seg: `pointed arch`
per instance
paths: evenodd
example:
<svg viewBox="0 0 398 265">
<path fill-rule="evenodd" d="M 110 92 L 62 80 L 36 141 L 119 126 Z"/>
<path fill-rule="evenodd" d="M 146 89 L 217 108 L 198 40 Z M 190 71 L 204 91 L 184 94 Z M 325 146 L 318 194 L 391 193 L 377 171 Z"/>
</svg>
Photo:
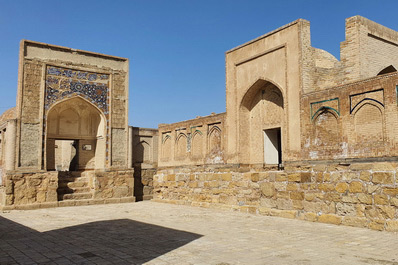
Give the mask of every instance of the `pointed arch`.
<svg viewBox="0 0 398 265">
<path fill-rule="evenodd" d="M 284 145 L 285 125 L 285 115 L 284 110 L 285 108 L 284 91 L 273 81 L 262 78 L 256 81 L 252 86 L 247 89 L 240 103 L 239 110 L 239 141 L 238 139 L 240 160 L 242 163 L 253 164 L 257 164 L 264 163 L 266 154 L 265 141 L 266 143 L 265 130 L 274 129 L 280 136 L 278 145 L 282 150 Z M 280 158 L 283 159 L 283 154 Z"/>
<path fill-rule="evenodd" d="M 338 121 L 339 116 L 333 108 L 323 107 L 316 112 L 313 121 L 315 132 L 315 144 L 318 146 L 336 146 L 339 144 L 340 140 L 339 119 Z"/>
<path fill-rule="evenodd" d="M 221 129 L 217 126 L 213 126 L 210 130 L 208 136 L 208 149 L 209 153 L 221 150 L 222 145 L 221 138 Z"/>
<path fill-rule="evenodd" d="M 364 100 L 359 104 L 358 104 L 352 114 L 353 115 L 355 132 L 357 142 L 369 143 L 370 142 L 382 142 L 384 138 L 384 122 L 383 118 L 384 114 L 384 107 L 378 103 L 372 100 Z"/>
<path fill-rule="evenodd" d="M 180 133 L 177 137 L 176 142 L 176 150 L 175 155 L 177 159 L 181 159 L 185 157 L 187 152 L 187 137 L 184 133 Z"/>
<path fill-rule="evenodd" d="M 397 72 L 397 70 L 393 65 L 389 65 L 389 66 L 384 68 L 380 71 L 379 72 L 377 75 L 377 76 L 389 73 Z"/>
<path fill-rule="evenodd" d="M 192 141 L 191 154 L 195 157 L 199 157 L 203 155 L 203 135 L 201 131 L 199 130 L 195 130 L 194 134 L 193 132 Z"/>
<path fill-rule="evenodd" d="M 151 161 L 151 146 L 147 141 L 143 140 L 141 141 L 135 145 L 134 150 L 133 148 L 134 152 L 135 162 L 140 163 Z"/>
<path fill-rule="evenodd" d="M 61 157 L 66 158 L 70 157 L 70 152 L 74 151 L 76 154 L 70 163 L 75 163 L 74 170 L 85 169 L 97 169 L 104 168 L 105 164 L 106 150 L 106 140 L 104 136 L 106 135 L 106 122 L 105 115 L 93 104 L 86 99 L 79 96 L 76 96 L 61 100 L 50 107 L 45 116 L 46 148 L 46 158 L 45 162 L 47 170 L 54 170 L 58 168 L 68 168 L 65 161 L 61 162 Z M 73 151 L 70 147 L 72 143 L 74 147 Z"/>
<path fill-rule="evenodd" d="M 163 139 L 162 141 L 161 150 L 161 155 L 162 159 L 166 161 L 170 158 L 171 154 L 171 139 L 170 135 L 166 135 Z"/>
</svg>

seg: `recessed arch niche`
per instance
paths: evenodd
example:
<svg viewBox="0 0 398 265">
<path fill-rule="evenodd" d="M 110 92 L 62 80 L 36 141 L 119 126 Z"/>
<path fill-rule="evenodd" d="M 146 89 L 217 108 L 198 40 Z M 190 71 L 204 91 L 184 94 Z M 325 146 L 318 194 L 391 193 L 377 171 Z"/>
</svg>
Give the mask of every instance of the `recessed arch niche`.
<svg viewBox="0 0 398 265">
<path fill-rule="evenodd" d="M 106 132 L 104 116 L 98 108 L 86 100 L 80 97 L 74 97 L 55 104 L 47 113 L 46 122 L 46 164 L 47 170 L 71 171 L 97 169 L 103 169 L 105 165 L 105 157 L 106 145 L 105 138 Z"/>
<path fill-rule="evenodd" d="M 240 105 L 239 116 L 239 133 L 240 137 L 239 144 L 239 152 L 241 161 L 248 164 L 275 164 L 276 161 L 282 162 L 283 135 L 284 133 L 284 101 L 282 91 L 272 82 L 260 79 L 251 86 L 244 95 Z M 271 144 L 272 154 L 278 157 L 271 159 L 272 163 L 267 161 L 269 150 L 266 143 Z M 274 139 L 269 139 L 271 133 Z"/>
</svg>

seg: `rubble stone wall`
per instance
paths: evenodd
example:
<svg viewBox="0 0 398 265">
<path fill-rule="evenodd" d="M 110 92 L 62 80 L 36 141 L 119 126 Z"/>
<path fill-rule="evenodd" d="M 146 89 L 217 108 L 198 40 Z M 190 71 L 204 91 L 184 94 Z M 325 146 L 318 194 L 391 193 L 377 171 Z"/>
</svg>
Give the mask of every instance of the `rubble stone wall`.
<svg viewBox="0 0 398 265">
<path fill-rule="evenodd" d="M 398 231 L 398 188 L 397 177 L 398 163 L 385 163 L 376 163 L 335 164 L 331 163 L 286 166 L 283 171 L 234 167 L 163 168 L 158 171 L 154 178 L 154 197 L 155 201 L 206 207 L 227 208 L 249 213 L 292 218 L 310 221 L 369 228 L 377 230 Z"/>
<path fill-rule="evenodd" d="M 133 197 L 134 185 L 134 170 L 118 170 L 120 171 L 100 172 L 95 172 L 93 184 L 94 192 L 94 199 L 124 198 L 129 197 Z"/>
<path fill-rule="evenodd" d="M 7 206 L 14 205 L 22 205 L 53 202 L 57 202 L 58 176 L 58 172 L 54 172 L 32 173 L 14 173 L 16 174 L 11 173 L 6 175 L 5 186 L 5 192 L 4 201 L 3 205 Z"/>
</svg>

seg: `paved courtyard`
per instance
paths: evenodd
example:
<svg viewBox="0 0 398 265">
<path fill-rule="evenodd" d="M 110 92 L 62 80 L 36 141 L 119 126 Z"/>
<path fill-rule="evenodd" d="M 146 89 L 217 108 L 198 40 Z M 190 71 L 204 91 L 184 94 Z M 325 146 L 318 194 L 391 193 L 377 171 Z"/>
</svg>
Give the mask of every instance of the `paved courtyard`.
<svg viewBox="0 0 398 265">
<path fill-rule="evenodd" d="M 367 264 L 398 265 L 398 235 L 394 233 L 373 231 L 365 229 L 315 223 L 272 217 L 258 216 L 229 211 L 174 205 L 146 201 L 135 203 L 66 207 L 21 211 L 1 212 L 0 217 L 0 264 L 215 264 L 219 265 L 236 264 Z"/>
</svg>

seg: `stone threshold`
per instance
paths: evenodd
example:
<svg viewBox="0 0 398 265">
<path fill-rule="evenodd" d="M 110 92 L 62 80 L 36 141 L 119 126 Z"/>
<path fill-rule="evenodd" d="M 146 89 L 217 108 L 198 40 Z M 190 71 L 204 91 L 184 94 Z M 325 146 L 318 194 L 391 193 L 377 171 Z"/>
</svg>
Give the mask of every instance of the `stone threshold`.
<svg viewBox="0 0 398 265">
<path fill-rule="evenodd" d="M 0 206 L 0 210 L 4 211 L 13 210 L 30 210 L 46 208 L 63 207 L 88 205 L 105 204 L 124 203 L 135 202 L 136 198 L 133 196 L 129 197 L 118 198 L 96 199 L 91 199 L 73 200 L 69 200 L 53 202 L 39 203 L 32 204 L 16 205 L 4 206 Z"/>
</svg>

